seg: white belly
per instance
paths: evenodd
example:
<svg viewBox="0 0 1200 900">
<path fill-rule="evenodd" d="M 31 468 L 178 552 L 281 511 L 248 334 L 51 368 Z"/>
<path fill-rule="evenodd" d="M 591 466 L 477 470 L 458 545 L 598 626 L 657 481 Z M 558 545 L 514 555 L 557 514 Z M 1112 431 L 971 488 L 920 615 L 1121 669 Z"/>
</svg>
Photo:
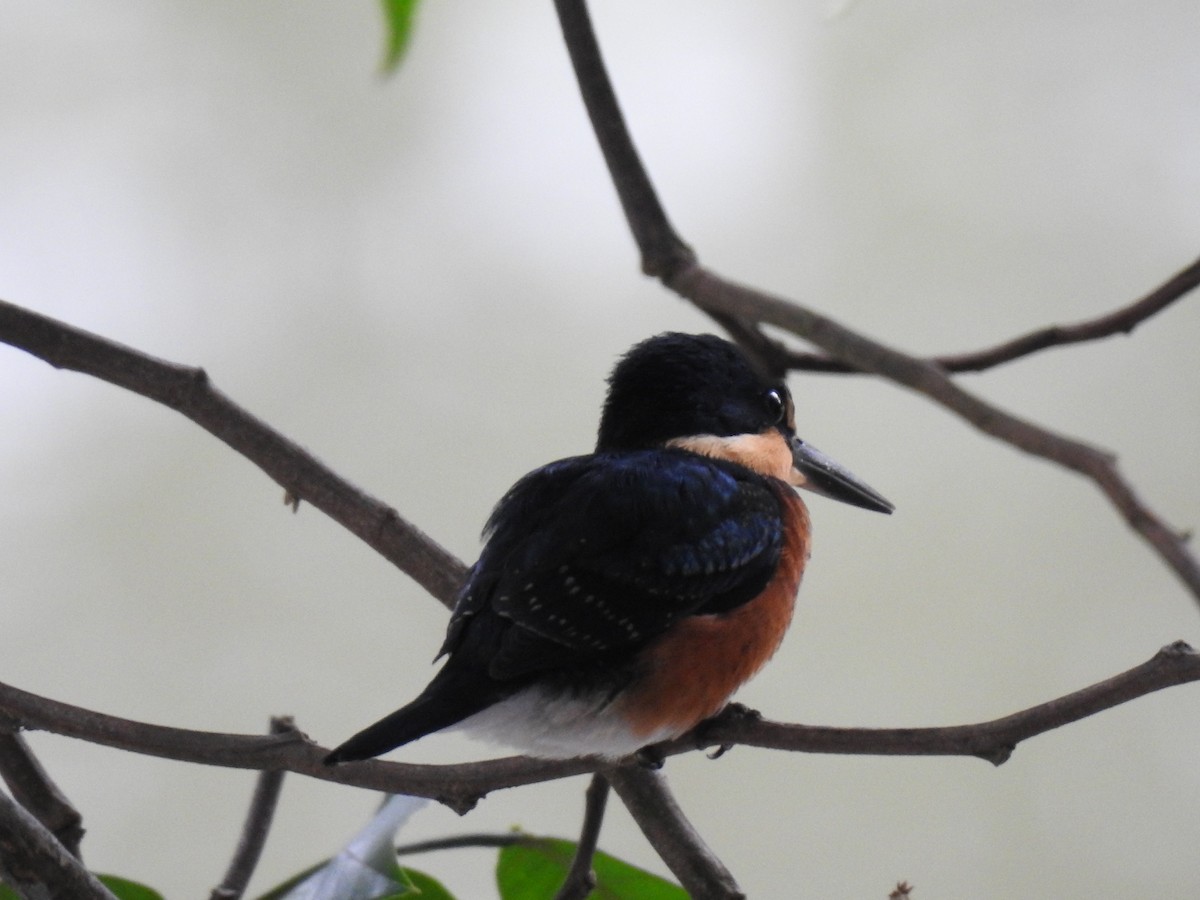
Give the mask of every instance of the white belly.
<svg viewBox="0 0 1200 900">
<path fill-rule="evenodd" d="M 615 760 L 630 755 L 646 745 L 677 736 L 669 731 L 636 736 L 615 710 L 608 698 L 590 699 L 549 694 L 539 686 L 533 686 L 450 727 L 445 731 L 461 731 L 475 737 L 506 745 L 528 755 L 545 758 L 570 758 L 589 755 Z"/>
</svg>

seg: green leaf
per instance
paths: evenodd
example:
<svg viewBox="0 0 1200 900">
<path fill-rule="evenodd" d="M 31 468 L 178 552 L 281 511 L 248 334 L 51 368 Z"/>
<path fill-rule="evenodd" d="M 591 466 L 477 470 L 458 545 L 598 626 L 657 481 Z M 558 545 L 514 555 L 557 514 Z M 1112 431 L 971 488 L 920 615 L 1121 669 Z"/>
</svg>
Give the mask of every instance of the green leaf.
<svg viewBox="0 0 1200 900">
<path fill-rule="evenodd" d="M 392 883 L 392 887 L 385 894 L 371 895 L 372 900 L 400 900 L 406 898 L 413 900 L 419 893 L 406 870 L 402 869 L 398 864 L 392 863 L 386 872 Z M 340 886 L 337 893 L 319 894 L 320 897 L 342 897 Z M 362 894 L 365 899 L 368 895 Z"/>
<path fill-rule="evenodd" d="M 569 841 L 546 838 L 508 846 L 500 851 L 497 867 L 497 883 L 503 900 L 551 900 L 565 879 L 575 852 L 575 844 Z M 681 887 L 644 870 L 598 851 L 593 860 L 593 869 L 597 877 L 597 886 L 589 896 L 589 900 L 687 900 L 688 895 Z"/>
<path fill-rule="evenodd" d="M 384 14 L 387 31 L 387 39 L 382 68 L 385 74 L 390 74 L 397 69 L 405 54 L 412 34 L 414 15 L 418 0 L 382 0 Z"/>
<path fill-rule="evenodd" d="M 426 873 L 406 867 L 402 868 L 417 893 L 413 895 L 421 900 L 455 900 L 454 896 L 438 881 Z"/>
<path fill-rule="evenodd" d="M 96 875 L 99 881 L 120 900 L 165 900 L 161 894 L 145 885 L 115 876 L 107 875 Z"/>
<path fill-rule="evenodd" d="M 107 875 L 96 875 L 97 879 L 112 893 L 120 900 L 165 900 L 161 894 L 145 885 L 115 876 Z M 20 896 L 10 887 L 0 884 L 0 900 L 21 900 Z"/>
</svg>

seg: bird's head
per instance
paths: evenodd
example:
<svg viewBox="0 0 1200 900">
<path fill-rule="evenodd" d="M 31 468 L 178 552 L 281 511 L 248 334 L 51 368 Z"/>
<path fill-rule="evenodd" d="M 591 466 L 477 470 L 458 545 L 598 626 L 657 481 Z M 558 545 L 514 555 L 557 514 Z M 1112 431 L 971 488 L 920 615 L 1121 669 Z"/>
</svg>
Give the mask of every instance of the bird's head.
<svg viewBox="0 0 1200 900">
<path fill-rule="evenodd" d="M 609 390 L 603 409 L 596 448 L 598 452 L 639 450 L 673 447 L 738 463 L 763 474 L 861 508 L 890 513 L 894 506 L 868 485 L 796 436 L 793 403 L 786 385 L 761 376 L 734 344 L 714 336 L 664 333 L 638 343 L 622 357 L 609 378 Z"/>
</svg>

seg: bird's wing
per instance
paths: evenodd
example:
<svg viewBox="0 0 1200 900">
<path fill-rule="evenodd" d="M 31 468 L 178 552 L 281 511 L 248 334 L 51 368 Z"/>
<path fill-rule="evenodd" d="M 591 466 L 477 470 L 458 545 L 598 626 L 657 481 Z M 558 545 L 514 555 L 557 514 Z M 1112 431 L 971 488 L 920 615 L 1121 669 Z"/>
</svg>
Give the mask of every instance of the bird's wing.
<svg viewBox="0 0 1200 900">
<path fill-rule="evenodd" d="M 496 650 L 488 670 L 491 677 L 506 680 L 550 668 L 581 666 L 644 646 L 684 616 L 726 612 L 759 595 L 776 569 L 782 538 L 780 501 L 771 483 L 747 470 L 680 451 L 647 451 L 571 458 L 540 469 L 520 481 L 498 505 L 489 522 L 485 548 L 468 581 L 452 621 L 444 651 L 453 653 L 467 627 L 489 630 Z"/>
</svg>

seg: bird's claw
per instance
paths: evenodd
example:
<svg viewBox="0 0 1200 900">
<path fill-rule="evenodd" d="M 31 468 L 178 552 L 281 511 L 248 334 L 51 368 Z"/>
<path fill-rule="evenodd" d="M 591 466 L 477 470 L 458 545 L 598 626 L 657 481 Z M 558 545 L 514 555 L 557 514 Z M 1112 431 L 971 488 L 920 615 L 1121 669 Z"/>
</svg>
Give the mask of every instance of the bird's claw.
<svg viewBox="0 0 1200 900">
<path fill-rule="evenodd" d="M 750 722 L 762 720 L 762 715 L 759 711 L 739 703 L 730 703 L 720 711 L 697 726 L 695 734 L 698 749 L 702 749 L 711 743 L 709 736 L 714 726 L 750 721 Z M 708 758 L 714 760 L 719 758 L 729 751 L 735 744 L 725 742 L 718 745 L 714 751 L 708 754 Z"/>
<path fill-rule="evenodd" d="M 660 769 L 664 766 L 665 757 L 661 750 L 655 745 L 648 745 L 638 750 L 634 755 L 636 762 L 641 766 L 647 769 L 656 770 Z"/>
</svg>

